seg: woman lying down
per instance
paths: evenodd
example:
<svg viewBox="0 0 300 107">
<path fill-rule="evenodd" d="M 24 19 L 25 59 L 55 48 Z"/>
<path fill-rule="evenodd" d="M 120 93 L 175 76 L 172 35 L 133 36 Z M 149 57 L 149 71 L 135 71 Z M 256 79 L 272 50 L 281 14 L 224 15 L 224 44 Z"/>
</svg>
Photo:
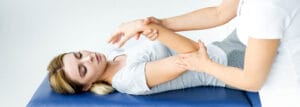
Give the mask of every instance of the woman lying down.
<svg viewBox="0 0 300 107">
<path fill-rule="evenodd" d="M 156 36 L 158 41 L 150 42 L 140 45 L 124 49 L 118 48 L 112 49 L 109 54 L 105 55 L 101 53 L 86 51 L 73 52 L 60 54 L 53 59 L 48 66 L 50 86 L 55 92 L 63 94 L 74 94 L 89 91 L 102 95 L 111 93 L 114 89 L 122 93 L 137 95 L 144 95 L 185 88 L 199 86 L 208 86 L 206 85 L 225 87 L 225 83 L 203 72 L 190 71 L 177 65 L 181 62 L 180 54 L 198 51 L 199 48 L 205 48 L 204 44 L 200 41 L 198 43 L 161 26 L 153 23 L 147 25 L 143 24 L 142 20 L 137 20 L 130 22 L 121 25 L 118 30 L 122 30 L 132 32 L 144 32 L 151 29 L 155 29 L 159 32 Z M 211 44 L 207 46 L 207 52 L 210 59 L 220 64 L 227 65 L 226 55 L 216 45 Z M 134 35 L 125 34 L 125 38 L 132 38 Z M 151 40 L 152 37 L 146 36 Z M 114 38 L 118 40 L 123 38 Z"/>
</svg>

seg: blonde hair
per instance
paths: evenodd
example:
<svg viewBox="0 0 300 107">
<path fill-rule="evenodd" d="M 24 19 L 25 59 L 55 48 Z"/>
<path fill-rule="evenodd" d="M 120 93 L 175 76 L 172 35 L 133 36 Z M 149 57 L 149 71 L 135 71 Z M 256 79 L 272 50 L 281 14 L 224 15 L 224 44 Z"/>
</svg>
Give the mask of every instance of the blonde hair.
<svg viewBox="0 0 300 107">
<path fill-rule="evenodd" d="M 49 78 L 49 82 L 52 89 L 56 92 L 62 94 L 72 94 L 84 92 L 83 91 L 84 84 L 81 84 L 77 82 L 73 81 L 66 76 L 63 69 L 64 64 L 63 63 L 63 57 L 68 53 L 63 53 L 53 58 L 49 65 L 48 66 L 47 70 L 50 72 L 48 74 Z M 105 95 L 110 93 L 115 90 L 109 85 L 103 82 L 95 82 L 91 87 L 89 90 L 92 92 L 93 92 L 100 95 Z"/>
</svg>

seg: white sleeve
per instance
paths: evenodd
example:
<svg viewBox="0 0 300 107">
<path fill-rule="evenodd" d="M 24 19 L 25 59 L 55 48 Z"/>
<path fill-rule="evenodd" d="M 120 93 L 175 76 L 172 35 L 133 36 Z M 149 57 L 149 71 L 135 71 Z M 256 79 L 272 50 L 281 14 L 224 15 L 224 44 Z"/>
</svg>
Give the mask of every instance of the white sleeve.
<svg viewBox="0 0 300 107">
<path fill-rule="evenodd" d="M 136 95 L 140 95 L 150 90 L 148 86 L 147 85 L 145 77 L 145 72 L 143 72 L 145 65 L 145 63 L 136 63 L 134 64 L 126 65 L 126 66 L 122 68 L 122 70 L 117 73 L 114 77 L 113 84 L 112 84 L 115 89 L 122 93 L 124 93 Z"/>
<path fill-rule="evenodd" d="M 151 90 L 149 88 L 147 85 L 145 71 L 145 66 L 147 62 L 149 62 L 157 60 L 170 56 L 171 54 L 169 49 L 163 45 L 158 43 L 152 43 L 144 46 L 139 46 L 139 47 L 132 50 L 126 54 L 127 56 L 126 66 L 123 67 L 114 77 L 113 83 L 113 87 L 117 89 L 120 92 L 130 94 L 138 95 L 142 95 Z"/>
<path fill-rule="evenodd" d="M 286 26 L 287 26 L 288 22 L 286 22 L 287 13 L 281 8 L 277 6 L 274 4 L 261 1 L 250 2 L 252 0 L 248 0 L 250 1 L 248 2 L 245 1 L 245 2 L 241 10 L 241 14 L 240 14 L 238 26 L 237 26 L 244 36 L 249 36 L 254 38 L 263 39 L 277 39 L 282 38 Z"/>
</svg>

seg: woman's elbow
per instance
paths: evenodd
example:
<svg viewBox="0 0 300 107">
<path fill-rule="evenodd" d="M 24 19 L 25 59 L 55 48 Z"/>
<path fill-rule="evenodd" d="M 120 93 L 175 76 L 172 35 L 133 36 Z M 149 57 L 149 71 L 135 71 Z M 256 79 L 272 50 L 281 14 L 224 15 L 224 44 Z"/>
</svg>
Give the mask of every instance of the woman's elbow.
<svg viewBox="0 0 300 107">
<path fill-rule="evenodd" d="M 257 86 L 253 86 L 252 87 L 248 87 L 244 90 L 248 91 L 253 92 L 257 92 L 262 88 Z"/>
</svg>

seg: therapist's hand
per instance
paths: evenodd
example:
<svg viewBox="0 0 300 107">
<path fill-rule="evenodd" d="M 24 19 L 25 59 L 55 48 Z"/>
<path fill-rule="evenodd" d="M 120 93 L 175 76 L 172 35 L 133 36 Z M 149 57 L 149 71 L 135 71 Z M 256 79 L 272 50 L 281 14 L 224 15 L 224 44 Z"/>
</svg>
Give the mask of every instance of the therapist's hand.
<svg viewBox="0 0 300 107">
<path fill-rule="evenodd" d="M 126 41 L 135 36 L 143 32 L 144 29 L 145 31 L 145 28 L 143 26 L 143 20 L 135 20 L 133 21 L 121 24 L 111 36 L 108 40 L 108 43 L 116 44 L 117 42 L 118 47 L 122 47 L 125 43 Z"/>
<path fill-rule="evenodd" d="M 144 19 L 143 23 L 147 25 L 147 24 L 154 23 L 158 25 L 162 25 L 162 21 L 159 19 L 155 17 L 151 16 L 149 17 L 148 17 L 145 19 Z"/>
<path fill-rule="evenodd" d="M 207 50 L 203 42 L 199 40 L 198 42 L 199 46 L 199 50 L 195 52 L 185 54 L 181 54 L 179 55 L 180 59 L 180 61 L 175 63 L 177 64 L 177 65 L 185 69 L 191 70 L 193 71 L 197 71 L 201 72 L 206 71 L 206 67 L 208 67 L 210 63 L 211 65 L 212 60 L 209 57 L 207 53 Z"/>
</svg>

